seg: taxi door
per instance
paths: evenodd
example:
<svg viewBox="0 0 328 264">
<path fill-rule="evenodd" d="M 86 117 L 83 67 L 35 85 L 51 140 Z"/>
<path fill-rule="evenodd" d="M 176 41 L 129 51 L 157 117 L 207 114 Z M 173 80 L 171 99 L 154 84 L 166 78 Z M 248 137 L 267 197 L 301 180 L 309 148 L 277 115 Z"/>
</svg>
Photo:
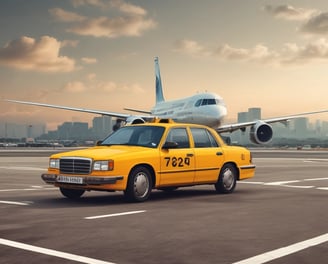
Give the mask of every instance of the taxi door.
<svg viewBox="0 0 328 264">
<path fill-rule="evenodd" d="M 188 134 L 186 128 L 172 128 L 169 132 L 160 154 L 161 163 L 159 175 L 160 175 L 160 186 L 179 185 L 187 185 L 193 183 L 194 178 L 195 160 L 194 150 L 190 147 L 190 142 Z"/>
<path fill-rule="evenodd" d="M 219 173 L 224 161 L 224 154 L 221 148 L 212 135 L 206 128 L 191 128 L 191 132 L 193 137 L 194 144 L 195 164 L 195 183 L 211 183 L 217 181 Z"/>
</svg>

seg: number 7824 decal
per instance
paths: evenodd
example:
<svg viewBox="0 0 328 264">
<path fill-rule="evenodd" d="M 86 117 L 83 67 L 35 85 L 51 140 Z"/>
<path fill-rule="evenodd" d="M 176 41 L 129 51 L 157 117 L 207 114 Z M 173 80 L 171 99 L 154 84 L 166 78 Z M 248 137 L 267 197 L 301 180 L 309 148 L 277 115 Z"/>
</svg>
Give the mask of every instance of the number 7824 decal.
<svg viewBox="0 0 328 264">
<path fill-rule="evenodd" d="M 188 157 L 164 157 L 164 158 L 166 162 L 166 167 L 172 166 L 173 167 L 181 167 L 190 166 L 190 158 Z"/>
</svg>

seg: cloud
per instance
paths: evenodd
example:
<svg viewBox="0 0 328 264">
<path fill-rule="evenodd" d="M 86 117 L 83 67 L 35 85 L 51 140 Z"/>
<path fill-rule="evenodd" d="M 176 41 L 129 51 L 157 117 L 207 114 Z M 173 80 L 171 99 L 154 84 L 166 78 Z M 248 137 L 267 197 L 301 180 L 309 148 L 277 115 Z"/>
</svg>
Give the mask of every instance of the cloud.
<svg viewBox="0 0 328 264">
<path fill-rule="evenodd" d="M 120 10 L 122 12 L 130 14 L 139 15 L 146 15 L 147 11 L 141 7 L 128 3 L 122 0 L 113 0 L 109 1 L 95 0 L 71 0 L 72 3 L 75 8 L 82 6 L 92 6 L 102 8 L 112 8 Z"/>
<path fill-rule="evenodd" d="M 120 0 L 112 0 L 114 1 L 110 1 L 111 6 L 116 8 L 120 10 L 122 12 L 133 15 L 139 15 L 143 16 L 147 14 L 147 11 L 144 9 L 140 7 L 129 3 L 125 3 L 124 1 Z"/>
<path fill-rule="evenodd" d="M 69 12 L 64 10 L 60 8 L 54 8 L 49 10 L 49 13 L 59 21 L 64 22 L 79 22 L 83 21 L 87 18 L 78 14 L 73 12 Z"/>
<path fill-rule="evenodd" d="M 183 40 L 175 42 L 175 51 L 176 51 L 197 57 L 213 57 L 224 60 L 243 60 L 265 62 L 272 61 L 276 56 L 275 52 L 270 51 L 269 48 L 261 44 L 257 44 L 254 48 L 249 49 L 243 48 L 236 48 L 231 46 L 227 44 L 219 45 L 217 47 L 211 48 L 206 47 L 193 40 L 188 40 Z"/>
<path fill-rule="evenodd" d="M 98 37 L 116 38 L 124 36 L 126 37 L 141 36 L 146 31 L 156 27 L 156 22 L 152 19 L 146 17 L 147 11 L 141 7 L 127 3 L 121 0 L 113 0 L 115 1 L 110 1 L 108 5 L 112 8 L 117 10 L 122 13 L 115 17 L 100 16 L 96 17 L 86 17 L 74 12 L 66 11 L 60 8 L 49 9 L 50 13 L 57 21 L 69 23 L 70 25 L 67 31 L 78 35 Z M 84 5 L 91 5 L 100 6 L 101 1 L 81 1 L 75 1 L 75 6 Z"/>
<path fill-rule="evenodd" d="M 93 64 L 97 63 L 97 59 L 95 58 L 84 57 L 81 59 L 83 63 L 88 64 Z"/>
<path fill-rule="evenodd" d="M 2 48 L 0 48 L 0 64 L 14 68 L 22 70 L 26 70 L 44 72 L 72 72 L 75 68 L 75 61 L 68 57 L 59 55 L 60 48 L 61 46 L 61 42 L 52 37 L 46 36 L 42 36 L 39 41 L 29 37 L 24 36 L 20 38 L 12 41 L 11 41 Z"/>
<path fill-rule="evenodd" d="M 74 7 L 77 7 L 87 5 L 99 7 L 103 8 L 107 6 L 102 0 L 71 0 L 72 3 Z"/>
<path fill-rule="evenodd" d="M 328 34 L 328 12 L 324 12 L 326 13 L 321 13 L 311 18 L 301 27 L 300 31 L 304 32 L 306 33 L 323 35 Z"/>
<path fill-rule="evenodd" d="M 79 43 L 79 41 L 75 40 L 63 40 L 61 43 L 61 47 L 77 47 Z"/>
<path fill-rule="evenodd" d="M 68 31 L 80 35 L 98 37 L 102 37 L 115 38 L 123 36 L 140 36 L 145 31 L 154 27 L 155 27 L 154 21 L 150 19 L 145 19 L 139 16 L 132 16 L 130 17 L 123 17 L 115 18 L 111 19 L 106 17 L 101 17 L 92 19 L 88 19 L 71 27 Z"/>
<path fill-rule="evenodd" d="M 189 55 L 198 56 L 205 56 L 209 55 L 208 52 L 208 50 L 197 42 L 193 40 L 185 39 L 180 40 L 176 41 L 175 46 L 175 50 L 178 51 L 189 54 Z"/>
<path fill-rule="evenodd" d="M 296 20 L 298 21 L 307 20 L 313 15 L 318 12 L 317 10 L 313 9 L 297 8 L 290 5 L 281 5 L 277 6 L 267 5 L 263 9 L 274 16 L 274 17 L 283 19 L 288 20 Z"/>
<path fill-rule="evenodd" d="M 294 43 L 286 43 L 281 50 L 273 50 L 262 44 L 258 44 L 251 48 L 239 48 L 233 47 L 229 44 L 217 45 L 217 47 L 211 48 L 206 47 L 193 40 L 183 40 L 176 43 L 174 50 L 181 53 L 187 54 L 194 57 L 211 57 L 219 60 L 232 61 L 243 61 L 271 65 L 278 65 L 282 66 L 289 65 L 303 65 L 318 61 L 328 60 L 328 39 L 322 38 L 318 40 L 310 42 L 303 46 L 298 45 Z"/>
<path fill-rule="evenodd" d="M 224 44 L 216 49 L 213 54 L 217 57 L 229 60 L 246 60 L 260 62 L 270 62 L 274 60 L 277 55 L 276 52 L 272 51 L 267 47 L 262 44 L 258 44 L 254 46 L 254 47 L 250 49 L 240 48 L 236 48 L 232 47 L 227 44 Z"/>
<path fill-rule="evenodd" d="M 308 63 L 312 61 L 319 61 L 328 60 L 328 40 L 323 38 L 320 39 L 312 42 L 311 42 L 303 46 L 299 46 L 294 43 L 286 43 L 284 47 L 284 51 L 285 57 L 281 56 L 281 63 L 286 64 L 303 64 Z"/>
</svg>

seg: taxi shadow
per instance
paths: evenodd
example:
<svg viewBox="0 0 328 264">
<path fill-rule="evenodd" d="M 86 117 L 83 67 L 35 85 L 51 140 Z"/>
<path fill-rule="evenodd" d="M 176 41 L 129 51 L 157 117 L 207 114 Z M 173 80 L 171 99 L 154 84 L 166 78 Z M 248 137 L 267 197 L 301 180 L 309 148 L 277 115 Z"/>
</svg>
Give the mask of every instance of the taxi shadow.
<svg viewBox="0 0 328 264">
<path fill-rule="evenodd" d="M 89 194 L 88 193 L 84 194 L 81 198 L 77 199 L 69 199 L 64 197 L 60 195 L 49 198 L 43 199 L 38 201 L 38 206 L 43 206 L 49 208 L 49 205 L 53 206 L 57 208 L 76 207 L 92 207 L 112 205 L 131 204 L 136 204 L 127 202 L 122 192 L 108 193 L 98 193 L 94 192 Z M 247 190 L 235 190 L 235 192 L 231 194 L 218 194 L 215 190 L 210 188 L 206 189 L 202 189 L 190 188 L 187 187 L 172 191 L 167 191 L 153 190 L 148 200 L 143 203 L 155 203 L 176 200 L 195 198 L 209 198 L 214 196 L 223 197 L 222 200 L 226 200 L 229 196 L 234 201 L 235 196 L 239 194 L 243 194 Z M 217 202 L 216 198 L 213 202 Z"/>
</svg>

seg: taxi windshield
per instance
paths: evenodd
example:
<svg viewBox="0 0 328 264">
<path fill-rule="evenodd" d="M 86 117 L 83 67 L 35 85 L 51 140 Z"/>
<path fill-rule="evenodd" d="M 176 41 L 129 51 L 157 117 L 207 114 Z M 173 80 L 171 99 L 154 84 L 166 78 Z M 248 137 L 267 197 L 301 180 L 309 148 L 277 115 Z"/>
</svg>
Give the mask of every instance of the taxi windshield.
<svg viewBox="0 0 328 264">
<path fill-rule="evenodd" d="M 127 126 L 121 128 L 110 135 L 105 139 L 103 141 L 100 145 L 102 146 L 121 145 L 143 146 L 144 147 L 156 148 L 160 141 L 164 132 L 164 127 L 158 126 Z"/>
</svg>

